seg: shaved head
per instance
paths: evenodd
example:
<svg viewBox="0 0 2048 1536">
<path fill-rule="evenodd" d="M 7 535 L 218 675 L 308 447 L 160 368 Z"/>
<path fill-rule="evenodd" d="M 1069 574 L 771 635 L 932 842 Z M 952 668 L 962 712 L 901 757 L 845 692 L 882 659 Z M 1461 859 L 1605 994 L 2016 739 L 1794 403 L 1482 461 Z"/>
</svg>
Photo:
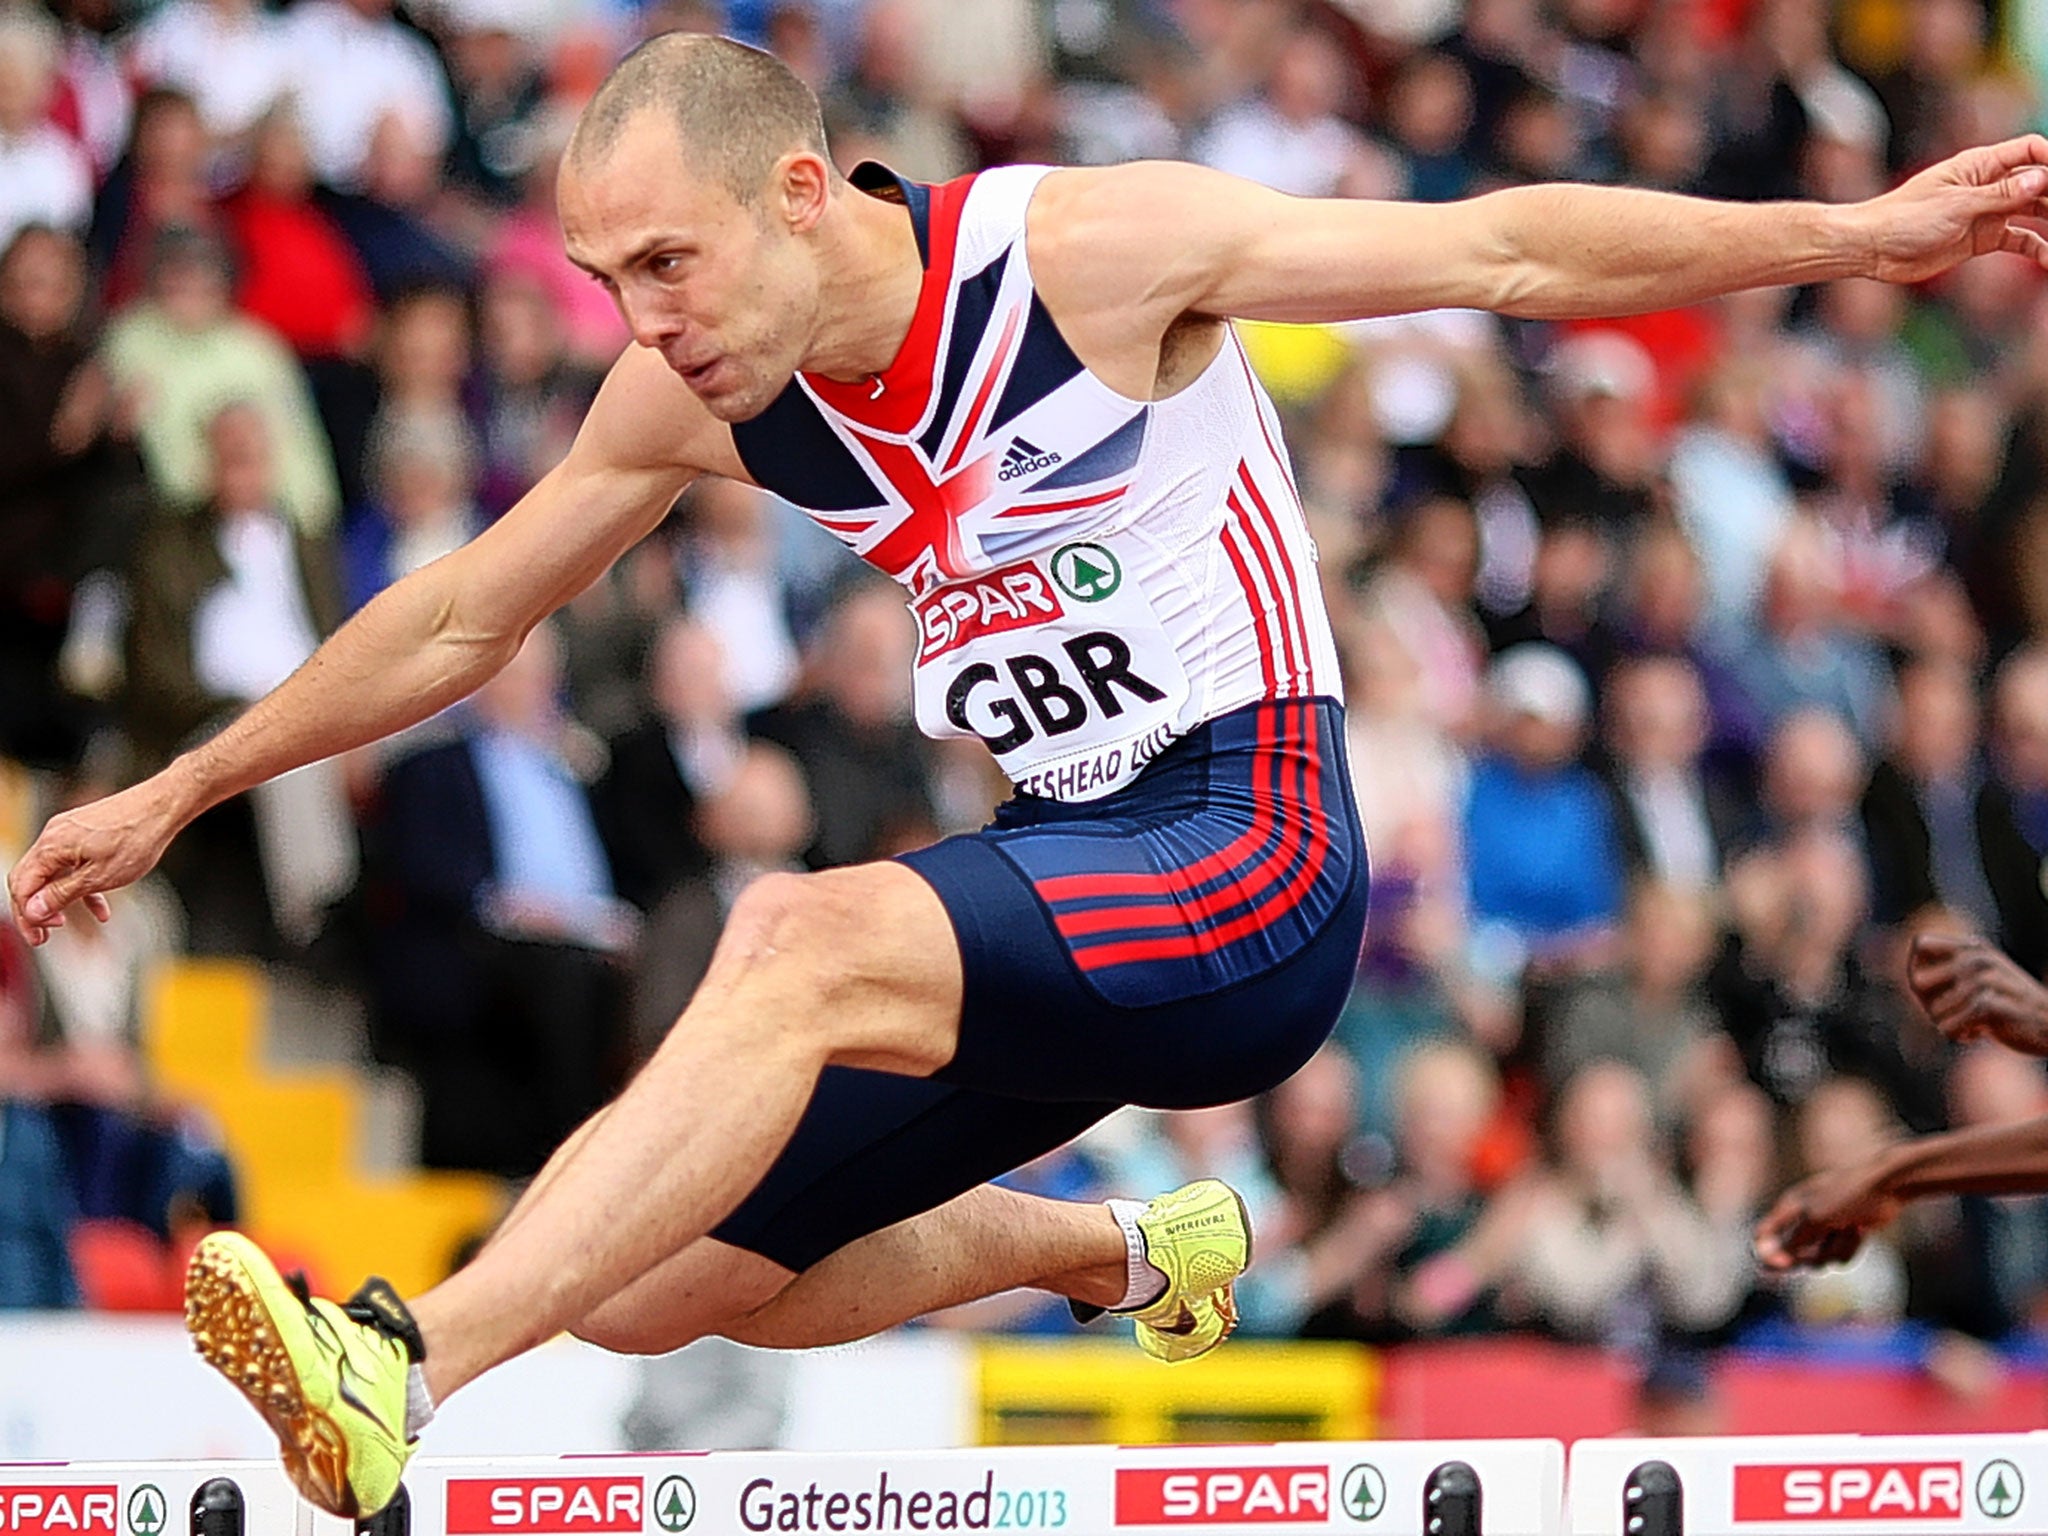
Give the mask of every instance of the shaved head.
<svg viewBox="0 0 2048 1536">
<path fill-rule="evenodd" d="M 819 103 L 807 85 L 772 55 L 725 38 L 689 33 L 666 33 L 646 41 L 620 61 L 585 108 L 569 146 L 569 157 L 579 172 L 594 169 L 606 159 L 630 121 L 649 111 L 672 123 L 693 166 L 718 179 L 743 205 L 757 202 L 777 161 L 792 151 L 807 151 L 829 160 Z"/>
</svg>

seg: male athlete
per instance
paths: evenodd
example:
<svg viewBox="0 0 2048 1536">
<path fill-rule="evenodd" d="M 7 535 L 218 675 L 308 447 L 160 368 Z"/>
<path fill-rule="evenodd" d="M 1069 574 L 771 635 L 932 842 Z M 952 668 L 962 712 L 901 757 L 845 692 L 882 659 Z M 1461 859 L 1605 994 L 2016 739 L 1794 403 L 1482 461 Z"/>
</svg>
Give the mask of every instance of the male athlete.
<svg viewBox="0 0 2048 1536">
<path fill-rule="evenodd" d="M 10 877 L 14 918 L 31 941 L 141 875 L 199 811 L 274 774 L 393 732 L 459 700 L 510 659 L 526 633 L 656 525 L 695 475 L 724 474 L 785 495 L 906 588 L 918 628 L 917 713 L 928 732 L 982 737 L 1020 789 L 990 828 L 887 863 L 758 881 L 738 903 L 706 980 L 659 1052 L 624 1093 L 561 1149 L 475 1262 L 408 1306 L 374 1281 L 345 1307 L 299 1298 L 246 1240 L 217 1235 L 194 1258 L 187 1319 L 200 1347 L 272 1422 L 295 1481 L 318 1505 L 351 1516 L 384 1504 L 435 1401 L 565 1328 L 614 1350 L 667 1351 L 706 1333 L 790 1348 L 857 1338 L 935 1308 L 1021 1285 L 1136 1314 L 1143 1347 L 1168 1360 L 1200 1354 L 1225 1336 L 1250 1239 L 1235 1196 L 1209 1180 L 1139 1208 L 1039 1201 L 986 1183 L 1128 1102 L 1171 1107 L 1235 1100 L 1279 1083 L 1320 1045 L 1347 991 L 1365 912 L 1366 869 L 1344 762 L 1335 652 L 1277 422 L 1228 326 L 1228 316 L 1311 322 L 1454 305 L 1555 318 L 1658 309 L 1745 287 L 1861 274 L 1917 282 L 1973 254 L 2006 249 L 2047 266 L 2048 139 L 1973 150 L 1861 206 L 1731 206 L 1631 190 L 1537 186 L 1438 207 L 1294 199 L 1190 165 L 995 170 L 935 188 L 831 167 L 815 100 L 776 60 L 722 40 L 666 35 L 625 59 L 583 113 L 558 184 L 568 254 L 613 294 L 638 344 L 617 363 L 566 460 L 487 533 L 384 593 L 268 699 L 151 781 L 53 820 Z"/>
<path fill-rule="evenodd" d="M 1814 1173 L 1785 1192 L 1758 1224 L 1754 1246 L 1765 1267 L 1781 1271 L 1847 1261 L 1868 1233 L 1888 1223 L 1906 1203 L 1922 1198 L 1959 1194 L 2014 1195 L 2048 1191 L 2048 1115 L 2025 1120 L 1903 1139 L 1855 1164 Z M 1908 960 L 1907 987 L 1945 1037 L 1960 1043 L 1987 1038 L 2034 1057 L 2048 1055 L 2048 990 L 2007 956 L 1981 939 L 1925 934 L 1915 938 Z"/>
</svg>

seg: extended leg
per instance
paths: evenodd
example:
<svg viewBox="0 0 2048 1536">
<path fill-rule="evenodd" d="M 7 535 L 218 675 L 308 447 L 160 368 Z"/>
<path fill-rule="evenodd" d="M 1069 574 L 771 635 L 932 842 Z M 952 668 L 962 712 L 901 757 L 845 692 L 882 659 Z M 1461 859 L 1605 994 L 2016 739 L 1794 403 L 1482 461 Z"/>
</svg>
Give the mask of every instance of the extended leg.
<svg viewBox="0 0 2048 1536">
<path fill-rule="evenodd" d="M 506 1230 L 470 1266 L 411 1304 L 428 1346 L 426 1375 L 437 1402 L 485 1370 L 564 1330 L 715 1225 L 753 1187 L 795 1127 L 823 1066 L 835 1061 L 921 1075 L 942 1066 L 955 1048 L 961 992 L 959 957 L 947 915 L 928 885 L 901 866 L 877 865 L 813 876 L 763 879 L 741 899 L 703 987 L 661 1049 Z"/>
</svg>

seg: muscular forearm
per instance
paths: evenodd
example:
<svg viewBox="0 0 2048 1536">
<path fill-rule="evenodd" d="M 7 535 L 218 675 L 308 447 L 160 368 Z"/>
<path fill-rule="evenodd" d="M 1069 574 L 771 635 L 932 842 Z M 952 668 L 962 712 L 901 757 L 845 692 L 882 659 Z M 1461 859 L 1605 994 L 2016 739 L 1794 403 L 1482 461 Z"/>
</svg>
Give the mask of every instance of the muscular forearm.
<svg viewBox="0 0 2048 1536">
<path fill-rule="evenodd" d="M 1467 204 L 1466 216 L 1479 221 L 1497 258 L 1479 268 L 1486 291 L 1475 296 L 1478 306 L 1528 318 L 1556 319 L 1658 310 L 1749 287 L 1825 281 L 1869 272 L 1875 259 L 1871 239 L 1858 228 L 1856 209 L 1809 203 L 1724 203 L 1645 190 L 1566 184 L 1506 189 Z"/>
<path fill-rule="evenodd" d="M 283 772 L 381 738 L 427 718 L 472 691 L 508 661 L 522 638 L 517 629 L 467 625 L 454 598 L 453 567 L 429 567 L 387 589 L 331 638 L 292 677 L 214 737 L 177 759 L 158 778 L 170 813 L 180 825 L 215 804 Z"/>
<path fill-rule="evenodd" d="M 1882 1181 L 1886 1193 L 1906 1200 L 1945 1194 L 2008 1194 L 2048 1192 L 2048 1115 L 2029 1120 L 1916 1138 L 1899 1144 L 1884 1154 Z"/>
</svg>

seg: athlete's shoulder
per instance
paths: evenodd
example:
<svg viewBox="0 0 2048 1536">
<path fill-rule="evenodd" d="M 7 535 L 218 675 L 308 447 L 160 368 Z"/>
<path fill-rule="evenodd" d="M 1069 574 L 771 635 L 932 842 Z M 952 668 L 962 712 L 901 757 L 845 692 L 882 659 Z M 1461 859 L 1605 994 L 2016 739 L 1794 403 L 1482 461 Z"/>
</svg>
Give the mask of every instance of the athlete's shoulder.
<svg viewBox="0 0 2048 1536">
<path fill-rule="evenodd" d="M 572 457 L 591 469 L 632 472 L 712 473 L 739 479 L 749 478 L 735 448 L 730 427 L 713 416 L 657 353 L 637 345 L 628 347 L 611 368 L 577 436 Z"/>
</svg>

